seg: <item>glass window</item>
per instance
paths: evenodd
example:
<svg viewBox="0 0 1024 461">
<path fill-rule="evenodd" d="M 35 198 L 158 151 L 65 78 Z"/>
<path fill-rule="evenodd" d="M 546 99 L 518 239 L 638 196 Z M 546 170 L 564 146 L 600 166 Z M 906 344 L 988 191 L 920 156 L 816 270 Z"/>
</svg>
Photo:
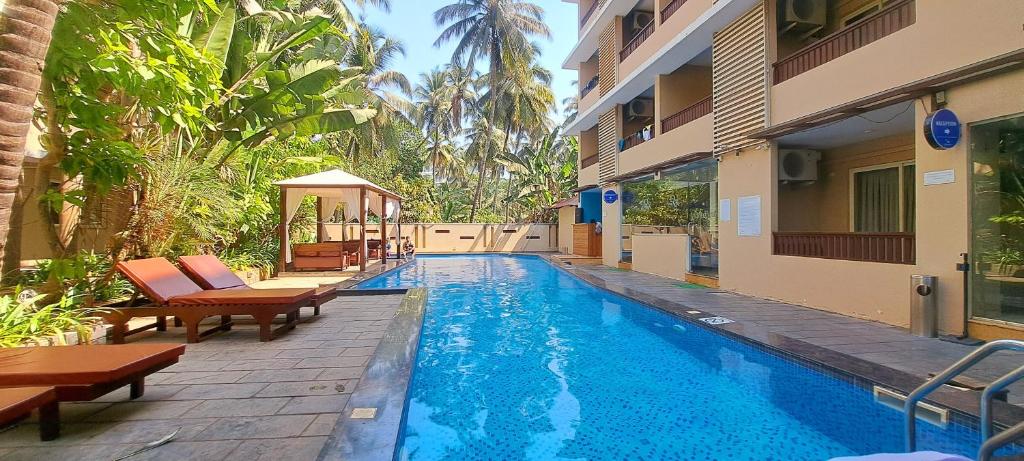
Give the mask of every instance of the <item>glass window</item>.
<svg viewBox="0 0 1024 461">
<path fill-rule="evenodd" d="M 972 172 L 971 192 L 972 264 L 970 291 L 973 316 L 1024 323 L 1024 115 L 973 125 L 969 129 Z"/>
<path fill-rule="evenodd" d="M 886 233 L 913 232 L 914 226 L 915 196 L 914 191 L 915 181 L 914 177 L 915 171 L 913 164 L 905 164 L 853 171 L 853 232 Z"/>
<path fill-rule="evenodd" d="M 718 262 L 718 204 L 717 196 L 718 176 L 717 160 L 707 159 L 662 172 L 658 177 L 651 175 L 623 183 L 622 204 L 622 261 L 632 262 L 632 236 L 644 234 L 689 234 L 691 243 L 691 271 L 702 275 L 717 276 Z"/>
</svg>

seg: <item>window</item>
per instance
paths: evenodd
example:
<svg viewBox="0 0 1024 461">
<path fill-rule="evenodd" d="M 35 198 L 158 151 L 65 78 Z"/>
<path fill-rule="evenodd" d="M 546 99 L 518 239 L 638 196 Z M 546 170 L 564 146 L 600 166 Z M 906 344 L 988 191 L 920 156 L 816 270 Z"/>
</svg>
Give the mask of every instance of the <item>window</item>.
<svg viewBox="0 0 1024 461">
<path fill-rule="evenodd" d="M 913 163 L 907 162 L 853 170 L 851 174 L 852 194 L 851 225 L 853 232 L 879 233 L 914 232 L 915 200 L 915 168 Z"/>
<path fill-rule="evenodd" d="M 971 236 L 971 283 L 970 290 L 972 316 L 1024 324 L 1024 125 L 1024 114 L 971 125 L 969 131 L 971 166 L 970 170 Z"/>
<path fill-rule="evenodd" d="M 879 11 L 883 8 L 884 4 L 883 0 L 876 0 L 878 1 L 873 1 L 857 9 L 843 17 L 840 21 L 841 27 L 846 27 L 851 25 Z"/>
</svg>

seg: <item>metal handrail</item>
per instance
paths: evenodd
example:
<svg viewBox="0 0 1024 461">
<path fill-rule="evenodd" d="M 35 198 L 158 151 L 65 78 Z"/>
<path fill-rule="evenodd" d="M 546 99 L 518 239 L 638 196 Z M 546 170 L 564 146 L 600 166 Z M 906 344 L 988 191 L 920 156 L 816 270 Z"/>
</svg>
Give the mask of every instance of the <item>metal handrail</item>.
<svg viewBox="0 0 1024 461">
<path fill-rule="evenodd" d="M 982 346 L 945 369 L 944 371 L 930 379 L 909 394 L 904 405 L 904 411 L 906 415 L 906 452 L 915 452 L 916 444 L 916 411 L 917 403 L 925 398 L 929 394 L 950 381 L 993 353 L 1005 350 L 1024 351 L 1024 341 L 1010 340 L 996 340 Z M 982 448 L 979 452 L 979 461 L 989 442 L 1001 441 L 1019 432 L 1024 433 L 1024 423 L 1019 424 L 1008 430 L 986 441 L 985 435 L 991 432 L 991 400 L 995 393 L 1024 376 L 1024 366 L 994 381 L 982 394 Z M 1006 442 L 988 449 L 992 452 Z M 996 389 L 996 385 L 1002 386 Z"/>
<path fill-rule="evenodd" d="M 1024 422 L 1021 422 L 990 438 L 984 441 L 979 450 L 977 457 L 977 461 L 989 461 L 996 450 L 1014 441 L 1024 435 Z"/>
</svg>

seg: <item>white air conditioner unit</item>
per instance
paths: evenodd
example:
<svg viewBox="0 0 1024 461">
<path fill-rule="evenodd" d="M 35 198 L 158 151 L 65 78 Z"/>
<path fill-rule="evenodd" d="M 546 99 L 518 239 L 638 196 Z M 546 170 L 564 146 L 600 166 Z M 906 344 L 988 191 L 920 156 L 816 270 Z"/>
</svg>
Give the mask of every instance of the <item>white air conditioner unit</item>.
<svg viewBox="0 0 1024 461">
<path fill-rule="evenodd" d="M 826 25 L 827 18 L 826 13 L 826 0 L 783 0 L 781 7 L 781 19 L 782 23 L 790 27 L 797 25 L 803 26 L 822 27 Z"/>
<path fill-rule="evenodd" d="M 818 170 L 817 165 L 821 158 L 821 153 L 818 151 L 803 149 L 779 149 L 779 167 L 778 172 L 780 181 L 815 181 L 818 177 Z"/>
<path fill-rule="evenodd" d="M 633 13 L 632 20 L 632 30 L 637 31 L 645 27 L 649 24 L 654 20 L 654 15 L 652 12 L 638 11 Z"/>
<path fill-rule="evenodd" d="M 631 118 L 642 118 L 653 117 L 654 113 L 654 101 L 649 99 L 636 99 L 631 101 L 627 107 L 627 116 Z"/>
</svg>

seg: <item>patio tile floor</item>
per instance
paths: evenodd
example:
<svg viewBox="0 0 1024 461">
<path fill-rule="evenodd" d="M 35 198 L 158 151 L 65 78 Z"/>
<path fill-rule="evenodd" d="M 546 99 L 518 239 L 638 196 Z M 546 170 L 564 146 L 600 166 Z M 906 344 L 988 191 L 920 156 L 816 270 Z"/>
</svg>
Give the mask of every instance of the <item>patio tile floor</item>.
<svg viewBox="0 0 1024 461">
<path fill-rule="evenodd" d="M 905 329 L 877 322 L 849 317 L 815 309 L 713 289 L 681 288 L 678 281 L 637 272 L 616 270 L 605 266 L 572 266 L 571 271 L 598 279 L 615 291 L 634 293 L 655 302 L 661 301 L 678 304 L 748 324 L 755 324 L 770 332 L 901 371 L 925 379 L 932 373 L 937 373 L 972 351 L 973 347 L 931 338 L 914 337 Z M 988 383 L 1024 364 L 1024 353 L 1004 351 L 995 354 L 967 372 L 966 376 L 982 383 Z M 1009 387 L 1008 402 L 1024 408 L 1024 383 L 1018 383 Z"/>
<path fill-rule="evenodd" d="M 394 315 L 405 295 L 343 296 L 323 306 L 321 317 L 311 317 L 309 308 L 302 311 L 305 322 L 286 335 L 266 344 L 258 342 L 255 326 L 242 321 L 232 331 L 216 335 L 198 344 L 190 344 L 179 363 L 149 377 L 144 397 L 130 402 L 127 387 L 108 394 L 97 402 L 61 404 L 62 436 L 54 442 L 39 442 L 37 426 L 33 419 L 0 433 L 0 458 L 6 461 L 50 459 L 112 460 L 179 430 L 172 442 L 130 458 L 130 460 L 315 460 L 345 406 L 380 338 L 380 333 Z M 138 341 L 184 343 L 183 329 L 173 327 L 167 332 L 140 333 Z"/>
</svg>

